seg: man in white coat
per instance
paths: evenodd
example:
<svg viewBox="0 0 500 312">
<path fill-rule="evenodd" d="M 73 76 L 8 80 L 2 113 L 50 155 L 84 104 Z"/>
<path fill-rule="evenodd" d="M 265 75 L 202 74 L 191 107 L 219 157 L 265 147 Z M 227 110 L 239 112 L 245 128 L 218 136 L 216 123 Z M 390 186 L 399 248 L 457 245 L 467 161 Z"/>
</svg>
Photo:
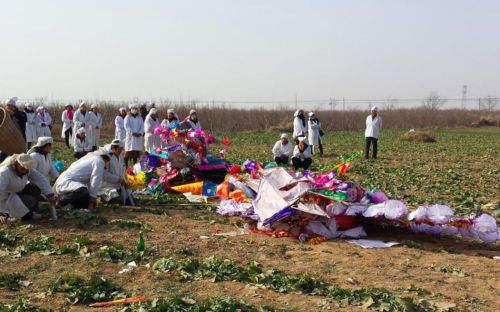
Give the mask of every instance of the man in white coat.
<svg viewBox="0 0 500 312">
<path fill-rule="evenodd" d="M 286 133 L 282 133 L 279 141 L 276 142 L 272 150 L 274 161 L 279 165 L 281 164 L 288 165 L 290 161 L 290 159 L 292 152 L 292 146 L 288 139 L 288 135 Z"/>
<path fill-rule="evenodd" d="M 102 150 L 110 155 L 110 161 L 109 166 L 104 175 L 104 180 L 101 189 L 100 194 L 104 201 L 108 202 L 114 198 L 118 197 L 121 194 L 124 199 L 124 204 L 131 194 L 126 187 L 125 174 L 125 165 L 123 153 L 123 142 L 116 139 L 109 144 L 101 148 Z"/>
<path fill-rule="evenodd" d="M 121 142 L 125 142 L 126 135 L 126 131 L 124 125 L 124 118 L 126 117 L 127 113 L 126 109 L 122 107 L 121 107 L 118 114 L 115 118 L 115 134 L 114 138 L 120 140 Z"/>
<path fill-rule="evenodd" d="M 15 154 L 0 164 L 0 223 L 4 223 L 6 220 L 19 219 L 25 220 L 40 216 L 36 212 L 42 194 L 52 203 L 56 202 L 56 198 L 46 178 L 35 169 L 32 169 L 36 166 L 36 162 L 29 154 Z"/>
<path fill-rule="evenodd" d="M 78 209 L 87 209 L 90 211 L 95 211 L 97 207 L 97 197 L 100 189 L 106 168 L 110 160 L 109 154 L 102 152 L 99 150 L 75 162 L 65 171 L 59 176 L 54 185 L 54 191 L 59 196 L 58 207 L 63 207 L 69 204 Z"/>
<path fill-rule="evenodd" d="M 145 135 L 144 139 L 145 151 L 148 152 L 157 148 L 157 147 L 161 147 L 161 139 L 159 134 L 155 134 L 154 132 L 157 126 L 161 125 L 158 120 L 157 112 L 156 108 L 151 108 L 148 114 L 145 119 L 144 124 L 144 129 Z"/>
<path fill-rule="evenodd" d="M 370 145 L 373 144 L 373 153 L 372 155 L 373 159 L 377 159 L 378 145 L 378 140 L 380 132 L 382 125 L 382 118 L 378 114 L 378 108 L 375 106 L 371 108 L 371 113 L 366 119 L 366 125 L 365 136 L 366 140 L 365 151 L 365 158 L 368 159 L 369 155 Z"/>
<path fill-rule="evenodd" d="M 132 159 L 134 165 L 138 160 L 143 147 L 144 124 L 142 116 L 139 113 L 139 108 L 137 104 L 131 104 L 130 107 L 130 113 L 125 117 L 124 124 L 126 132 L 125 147 L 125 164 L 128 166 L 129 159 Z"/>
<path fill-rule="evenodd" d="M 39 106 L 37 109 L 37 137 L 47 136 L 52 136 L 51 132 L 52 126 L 52 119 L 50 115 L 43 106 Z"/>
<path fill-rule="evenodd" d="M 25 132 L 26 136 L 26 140 L 28 149 L 30 149 L 32 144 L 32 143 L 37 141 L 37 116 L 33 106 L 31 103 L 26 103 L 25 106 L 25 112 L 27 119 Z"/>
<path fill-rule="evenodd" d="M 301 108 L 294 113 L 294 120 L 293 124 L 294 128 L 293 133 L 293 139 L 295 139 L 299 136 L 302 135 L 306 137 L 307 139 L 307 131 L 308 133 L 307 123 L 305 119 L 304 112 Z"/>
<path fill-rule="evenodd" d="M 319 120 L 316 116 L 314 112 L 311 112 L 307 115 L 309 116 L 308 125 L 308 142 L 312 148 L 313 153 L 317 152 L 316 151 L 316 146 L 320 147 L 319 148 L 320 154 L 321 157 L 323 154 L 323 148 L 322 141 L 320 133 L 321 128 L 321 124 Z"/>
<path fill-rule="evenodd" d="M 86 133 L 86 139 L 91 142 L 93 142 L 91 137 L 92 131 L 92 122 L 93 122 L 91 114 L 87 111 L 87 104 L 84 102 L 80 103 L 79 108 L 74 114 L 73 118 L 74 126 L 73 133 L 76 138 L 77 129 L 84 128 Z"/>
<path fill-rule="evenodd" d="M 100 134 L 102 126 L 102 115 L 98 111 L 97 105 L 93 104 L 92 104 L 90 113 L 92 117 L 92 134 L 91 134 L 93 150 L 97 150 L 98 145 L 99 147 L 100 139 Z"/>
<path fill-rule="evenodd" d="M 70 103 L 65 106 L 65 110 L 62 112 L 61 119 L 62 123 L 63 123 L 61 131 L 61 137 L 65 139 L 65 143 L 67 148 L 69 148 L 73 144 L 73 140 L 71 139 L 73 136 L 73 120 L 74 114 L 73 107 Z"/>
<path fill-rule="evenodd" d="M 36 161 L 36 165 L 34 168 L 40 173 L 49 181 L 52 179 L 56 179 L 59 175 L 52 162 L 51 153 L 53 141 L 53 137 L 39 137 L 37 144 L 30 149 L 27 153 Z"/>
</svg>

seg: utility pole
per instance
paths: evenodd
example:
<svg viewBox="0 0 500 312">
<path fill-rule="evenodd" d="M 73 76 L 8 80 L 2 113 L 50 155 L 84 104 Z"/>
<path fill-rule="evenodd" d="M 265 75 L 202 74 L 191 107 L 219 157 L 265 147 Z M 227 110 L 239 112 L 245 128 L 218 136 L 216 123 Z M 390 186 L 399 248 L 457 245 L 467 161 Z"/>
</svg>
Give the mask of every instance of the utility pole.
<svg viewBox="0 0 500 312">
<path fill-rule="evenodd" d="M 297 93 L 295 93 L 295 110 L 298 110 L 298 106 Z"/>
<path fill-rule="evenodd" d="M 466 108 L 466 99 L 467 89 L 467 85 L 463 85 L 462 92 L 462 100 L 461 98 L 462 109 L 465 110 Z"/>
</svg>

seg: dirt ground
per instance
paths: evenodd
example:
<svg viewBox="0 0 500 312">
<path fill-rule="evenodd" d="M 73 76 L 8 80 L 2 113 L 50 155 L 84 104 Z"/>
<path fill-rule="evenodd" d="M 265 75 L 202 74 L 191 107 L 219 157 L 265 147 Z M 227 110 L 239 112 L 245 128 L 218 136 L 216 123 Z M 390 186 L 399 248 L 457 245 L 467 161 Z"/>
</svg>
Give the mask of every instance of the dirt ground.
<svg viewBox="0 0 500 312">
<path fill-rule="evenodd" d="M 411 240 L 415 244 L 414 248 L 401 246 L 384 249 L 363 249 L 340 239 L 315 245 L 303 244 L 289 238 L 274 238 L 256 234 L 228 237 L 213 236 L 216 231 L 225 232 L 234 230 L 236 225 L 222 223 L 237 223 L 239 218 L 223 219 L 209 211 L 192 209 L 167 211 L 162 215 L 145 211 L 138 213 L 130 208 L 108 208 L 99 214 L 107 220 L 120 219 L 138 220 L 150 226 L 152 230 L 145 233 L 146 247 L 155 247 L 155 254 L 151 262 L 160 257 L 172 257 L 179 260 L 188 257 L 205 258 L 213 255 L 234 260 L 243 266 L 249 261 L 257 261 L 263 268 L 280 270 L 290 273 L 305 273 L 323 278 L 328 282 L 349 289 L 368 287 L 384 288 L 398 295 L 456 304 L 458 311 L 496 311 L 500 303 L 500 262 L 492 258 L 500 255 L 500 245 L 481 245 L 425 236 L 418 236 L 388 231 L 369 232 L 369 237 L 396 241 Z M 0 287 L 0 302 L 11 302 L 20 297 L 29 298 L 30 304 L 58 310 L 81 311 L 91 309 L 84 305 L 69 305 L 61 293 L 49 295 L 47 290 L 51 282 L 64 272 L 75 273 L 85 276 L 97 274 L 107 278 L 131 293 L 152 298 L 167 296 L 173 293 L 187 293 L 197 299 L 217 296 L 230 296 L 258 306 L 267 305 L 276 308 L 303 311 L 327 310 L 362 311 L 362 307 L 337 308 L 322 297 L 297 294 L 283 294 L 236 282 L 221 282 L 215 283 L 205 280 L 191 282 L 181 281 L 172 273 L 158 273 L 142 265 L 129 273 L 117 274 L 125 265 L 106 262 L 94 256 L 87 257 L 64 255 L 43 255 L 33 253 L 17 258 L 2 255 L 0 273 L 21 272 L 32 284 L 17 291 L 10 291 Z M 71 244 L 76 237 L 86 236 L 94 241 L 89 247 L 91 252 L 104 245 L 120 244 L 133 249 L 139 234 L 138 229 L 119 229 L 110 224 L 84 228 L 77 226 L 77 221 L 61 219 L 56 222 L 48 221 L 32 222 L 29 228 L 22 227 L 11 229 L 26 237 L 32 237 L 42 234 L 53 237 L 56 245 Z M 432 267 L 454 267 L 468 274 L 453 274 L 436 271 Z M 425 294 L 408 289 L 413 286 Z"/>
</svg>

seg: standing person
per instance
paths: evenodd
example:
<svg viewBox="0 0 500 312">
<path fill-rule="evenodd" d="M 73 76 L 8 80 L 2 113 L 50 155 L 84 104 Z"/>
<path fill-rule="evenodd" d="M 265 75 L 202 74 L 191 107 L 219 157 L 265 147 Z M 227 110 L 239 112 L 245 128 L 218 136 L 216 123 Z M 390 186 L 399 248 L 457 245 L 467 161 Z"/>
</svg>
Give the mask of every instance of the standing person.
<svg viewBox="0 0 500 312">
<path fill-rule="evenodd" d="M 92 142 L 93 150 L 95 151 L 99 145 L 102 125 L 102 116 L 103 115 L 98 112 L 97 104 L 92 104 L 90 113 L 92 116 Z"/>
<path fill-rule="evenodd" d="M 321 124 L 319 120 L 316 116 L 314 112 L 311 112 L 307 115 L 309 116 L 308 125 L 308 141 L 312 148 L 314 154 L 315 151 L 316 153 L 316 146 L 319 146 L 320 156 L 324 155 L 323 154 L 323 148 L 321 136 Z"/>
<path fill-rule="evenodd" d="M 36 111 L 37 111 L 37 137 L 50 137 L 52 136 L 51 132 L 52 126 L 52 119 L 50 115 L 43 106 L 39 106 Z"/>
<path fill-rule="evenodd" d="M 308 131 L 307 127 L 307 123 L 305 119 L 304 112 L 301 108 L 294 113 L 294 120 L 293 124 L 294 128 L 293 133 L 293 138 L 295 139 L 301 135 L 307 137 L 307 133 Z"/>
<path fill-rule="evenodd" d="M 373 144 L 373 153 L 372 155 L 373 159 L 377 159 L 378 145 L 378 140 L 380 132 L 382 125 L 382 118 L 378 114 L 378 108 L 375 106 L 371 108 L 371 113 L 366 119 L 366 125 L 365 136 L 366 140 L 365 151 L 365 159 L 368 159 L 369 157 L 370 144 Z"/>
<path fill-rule="evenodd" d="M 288 140 L 288 136 L 286 133 L 282 133 L 279 141 L 276 142 L 272 150 L 274 160 L 278 165 L 282 164 L 284 165 L 288 165 L 290 160 L 290 157 L 292 153 L 292 148 L 291 144 Z"/>
<path fill-rule="evenodd" d="M 109 163 L 110 159 L 110 155 L 99 150 L 92 154 L 75 162 L 65 171 L 59 176 L 54 185 L 54 189 L 57 195 L 60 196 L 58 203 L 59 208 L 70 204 L 77 209 L 87 209 L 90 211 L 95 211 L 97 207 L 97 198 L 101 185 L 106 167 Z"/>
<path fill-rule="evenodd" d="M 83 127 L 85 130 L 85 134 L 86 140 L 91 141 L 92 141 L 91 137 L 92 125 L 92 117 L 87 110 L 87 105 L 85 102 L 81 102 L 77 111 L 74 113 L 73 120 L 74 125 L 73 134 L 76 140 L 76 131 Z"/>
<path fill-rule="evenodd" d="M 173 109 L 168 109 L 166 118 L 162 120 L 161 126 L 164 128 L 174 129 L 179 127 L 179 120 Z"/>
<path fill-rule="evenodd" d="M 148 114 L 148 104 L 147 102 L 140 105 L 140 114 L 144 122 L 146 118 L 146 117 Z"/>
<path fill-rule="evenodd" d="M 74 158 L 79 159 L 86 155 L 88 152 L 92 151 L 92 142 L 86 138 L 86 131 L 84 127 L 80 127 L 76 132 L 76 133 L 74 141 Z"/>
<path fill-rule="evenodd" d="M 34 168 L 40 173 L 50 182 L 50 178 L 56 179 L 59 175 L 52 162 L 51 154 L 53 141 L 53 137 L 39 137 L 36 145 L 31 148 L 27 153 L 36 161 L 36 165 Z"/>
<path fill-rule="evenodd" d="M 6 99 L 4 107 L 6 112 L 10 115 L 12 121 L 16 124 L 24 139 L 26 139 L 26 126 L 27 118 L 25 113 L 18 110 L 17 107 L 17 102 L 18 98 L 16 97 Z M 8 154 L 1 152 L 0 153 L 0 162 L 2 162 L 8 155 Z"/>
<path fill-rule="evenodd" d="M 296 140 L 296 145 L 294 148 L 292 159 L 292 162 L 295 169 L 296 170 L 300 168 L 307 170 L 312 162 L 312 153 L 311 146 L 306 143 L 306 138 L 303 136 L 299 136 Z"/>
<path fill-rule="evenodd" d="M 62 112 L 61 119 L 63 124 L 62 126 L 61 137 L 65 139 L 65 144 L 67 148 L 70 148 L 70 145 L 72 145 L 72 140 L 71 139 L 73 135 L 73 120 L 74 114 L 73 107 L 70 103 L 65 106 L 65 110 Z"/>
<path fill-rule="evenodd" d="M 191 109 L 189 113 L 189 116 L 183 121 L 189 123 L 189 128 L 193 130 L 201 130 L 202 128 L 200 121 L 198 120 L 197 111 L 193 109 Z"/>
<path fill-rule="evenodd" d="M 32 144 L 32 143 L 37 141 L 37 117 L 32 104 L 30 103 L 26 103 L 25 106 L 25 113 L 27 118 L 25 134 L 27 143 L 27 148 L 30 149 Z"/>
<path fill-rule="evenodd" d="M 149 153 L 152 149 L 156 149 L 157 147 L 161 147 L 161 140 L 159 135 L 154 133 L 156 127 L 160 124 L 158 121 L 156 108 L 151 108 L 145 120 L 144 124 L 144 128 L 145 136 L 144 141 L 145 151 Z"/>
<path fill-rule="evenodd" d="M 126 109 L 122 107 L 121 107 L 118 114 L 115 118 L 115 134 L 114 138 L 120 140 L 121 142 L 125 142 L 126 132 L 124 125 L 124 118 L 126 117 L 127 113 Z"/>
<path fill-rule="evenodd" d="M 139 113 L 139 109 L 137 104 L 131 104 L 130 107 L 130 112 L 125 118 L 124 122 L 124 126 L 126 131 L 125 148 L 125 163 L 127 167 L 130 158 L 132 160 L 134 164 L 138 161 L 143 146 L 144 124 L 142 117 Z"/>
<path fill-rule="evenodd" d="M 56 203 L 56 198 L 46 178 L 35 169 L 36 162 L 29 154 L 15 154 L 0 164 L 0 215 L 2 219 L 9 218 L 15 218 L 23 220 L 41 217 L 36 213 L 38 206 L 42 194 L 52 203 Z"/>
</svg>

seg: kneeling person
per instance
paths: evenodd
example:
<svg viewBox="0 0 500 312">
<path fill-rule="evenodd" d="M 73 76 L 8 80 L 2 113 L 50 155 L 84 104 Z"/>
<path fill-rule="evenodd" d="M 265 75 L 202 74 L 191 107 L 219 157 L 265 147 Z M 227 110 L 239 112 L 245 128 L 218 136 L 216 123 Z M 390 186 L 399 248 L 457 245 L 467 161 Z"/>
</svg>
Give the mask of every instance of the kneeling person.
<svg viewBox="0 0 500 312">
<path fill-rule="evenodd" d="M 53 141 L 53 137 L 39 137 L 36 145 L 31 148 L 28 152 L 33 159 L 35 159 L 37 164 L 35 168 L 37 171 L 47 178 L 49 182 L 51 178 L 53 179 L 57 178 L 59 175 L 52 162 L 51 153 Z"/>
<path fill-rule="evenodd" d="M 37 216 L 38 205 L 42 194 L 52 203 L 55 203 L 56 199 L 47 179 L 35 169 L 36 165 L 36 161 L 29 154 L 15 154 L 0 164 L 0 220 L 5 222 L 5 218 L 20 218 L 24 220 Z"/>
<path fill-rule="evenodd" d="M 292 162 L 295 169 L 296 170 L 300 168 L 307 170 L 312 162 L 312 153 L 311 146 L 306 143 L 306 138 L 303 136 L 297 138 L 293 153 Z"/>
<path fill-rule="evenodd" d="M 107 202 L 121 194 L 127 199 L 130 195 L 126 189 L 125 174 L 125 164 L 123 152 L 124 150 L 124 144 L 118 139 L 114 139 L 111 144 L 105 145 L 102 149 L 104 153 L 108 153 L 110 158 L 109 168 L 104 172 L 104 180 L 99 195 L 102 195 L 103 200 Z"/>
<path fill-rule="evenodd" d="M 73 163 L 67 170 L 63 172 L 55 182 L 54 189 L 59 198 L 58 206 L 61 207 L 71 204 L 76 209 L 88 209 L 93 212 L 97 206 L 97 198 L 102 182 L 106 168 L 110 160 L 110 155 L 99 150 Z"/>
<path fill-rule="evenodd" d="M 288 137 L 286 133 L 282 133 L 279 141 L 276 142 L 273 148 L 272 153 L 273 151 L 274 160 L 278 165 L 282 164 L 286 165 L 289 163 L 290 157 L 292 153 L 292 147 L 289 141 L 288 142 Z"/>
</svg>

